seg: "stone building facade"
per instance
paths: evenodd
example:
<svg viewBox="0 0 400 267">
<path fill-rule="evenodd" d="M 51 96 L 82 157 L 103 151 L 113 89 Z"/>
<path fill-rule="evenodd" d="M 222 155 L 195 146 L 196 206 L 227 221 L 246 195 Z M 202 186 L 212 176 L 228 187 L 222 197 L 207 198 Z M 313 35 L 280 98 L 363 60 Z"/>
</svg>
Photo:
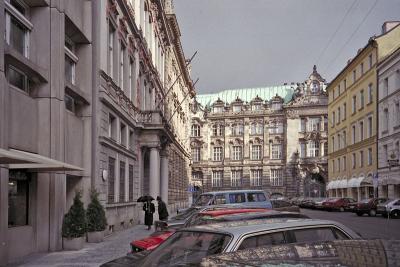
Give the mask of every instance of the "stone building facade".
<svg viewBox="0 0 400 267">
<path fill-rule="evenodd" d="M 326 171 L 326 157 L 327 137 L 326 133 L 327 111 L 327 96 L 324 90 L 325 82 L 314 67 L 313 71 L 307 80 L 303 83 L 271 87 L 228 90 L 213 94 L 197 95 L 196 99 L 192 106 L 191 144 L 192 154 L 192 185 L 200 192 L 234 189 L 263 189 L 271 195 L 280 196 L 311 196 L 324 195 L 325 191 Z"/>
<path fill-rule="evenodd" d="M 136 224 L 143 219 L 141 204 L 136 202 L 138 197 L 145 194 L 162 197 L 167 203 L 171 212 L 179 207 L 187 205 L 188 199 L 187 189 L 190 157 L 190 150 L 188 133 L 189 103 L 195 94 L 189 71 L 190 67 L 184 56 L 181 44 L 179 27 L 174 13 L 172 1 L 122 0 L 93 1 L 87 0 L 39 1 L 21 0 L 0 0 L 0 21 L 0 31 L 6 34 L 0 46 L 0 265 L 34 252 L 62 250 L 61 228 L 64 214 L 68 211 L 77 190 L 82 192 L 84 204 L 88 205 L 90 189 L 96 189 L 105 208 L 108 224 L 107 233 Z"/>
</svg>

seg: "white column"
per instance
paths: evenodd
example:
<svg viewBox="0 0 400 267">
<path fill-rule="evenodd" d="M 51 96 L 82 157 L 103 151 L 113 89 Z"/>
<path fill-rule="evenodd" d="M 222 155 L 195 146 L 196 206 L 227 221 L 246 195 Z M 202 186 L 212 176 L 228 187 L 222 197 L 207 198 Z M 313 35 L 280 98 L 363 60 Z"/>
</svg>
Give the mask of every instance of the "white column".
<svg viewBox="0 0 400 267">
<path fill-rule="evenodd" d="M 168 163 L 168 157 L 166 152 L 165 152 L 161 154 L 161 162 L 160 166 L 161 176 L 161 187 L 160 189 L 161 193 L 161 197 L 163 201 L 167 204 L 168 204 L 168 188 L 169 190 L 168 184 L 169 180 Z"/>
<path fill-rule="evenodd" d="M 149 194 L 155 199 L 158 195 L 159 197 L 160 189 L 160 163 L 159 152 L 159 148 L 155 147 L 151 147 L 153 148 L 150 148 L 150 160 L 149 181 Z"/>
</svg>

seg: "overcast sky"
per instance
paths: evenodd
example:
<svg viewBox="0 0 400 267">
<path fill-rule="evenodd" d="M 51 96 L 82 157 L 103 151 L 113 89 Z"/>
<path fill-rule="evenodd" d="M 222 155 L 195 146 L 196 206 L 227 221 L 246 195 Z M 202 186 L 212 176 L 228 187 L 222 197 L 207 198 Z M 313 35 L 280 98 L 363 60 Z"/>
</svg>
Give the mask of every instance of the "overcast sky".
<svg viewBox="0 0 400 267">
<path fill-rule="evenodd" d="M 393 20 L 400 20 L 400 0 L 251 0 L 174 0 L 174 5 L 181 31 L 183 48 L 188 59 L 195 51 L 199 51 L 192 63 L 192 80 L 200 79 L 195 88 L 198 93 L 214 92 L 226 89 L 280 85 L 286 82 L 303 82 L 311 72 L 315 63 L 319 72 L 328 82 L 342 70 L 347 60 L 353 57 L 359 48 L 364 47 L 370 36 L 381 34 L 381 27 L 384 21 Z M 335 37 L 329 42 L 336 31 Z"/>
</svg>

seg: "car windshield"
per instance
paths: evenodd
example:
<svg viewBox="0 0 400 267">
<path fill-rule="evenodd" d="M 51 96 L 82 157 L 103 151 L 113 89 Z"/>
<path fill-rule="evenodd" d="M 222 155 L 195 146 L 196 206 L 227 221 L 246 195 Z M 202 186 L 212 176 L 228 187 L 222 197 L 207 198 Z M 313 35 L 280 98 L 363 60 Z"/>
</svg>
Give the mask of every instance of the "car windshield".
<svg viewBox="0 0 400 267">
<path fill-rule="evenodd" d="M 380 204 L 380 205 L 384 205 L 388 204 L 393 201 L 395 200 L 392 199 L 388 199 L 388 200 Z"/>
<path fill-rule="evenodd" d="M 222 253 L 229 242 L 231 238 L 229 235 L 216 233 L 188 231 L 184 231 L 175 233 L 146 257 L 141 266 L 152 267 L 158 266 L 162 267 L 175 266 L 184 266 L 197 265 L 204 257 L 217 254 Z"/>
<path fill-rule="evenodd" d="M 202 195 L 198 198 L 194 204 L 196 206 L 203 206 L 208 205 L 209 201 L 213 198 L 213 195 L 209 194 L 205 195 Z"/>
<path fill-rule="evenodd" d="M 184 220 L 188 218 L 193 214 L 198 211 L 198 210 L 199 209 L 191 207 L 193 208 L 190 208 L 179 214 L 171 218 L 174 220 Z"/>
</svg>

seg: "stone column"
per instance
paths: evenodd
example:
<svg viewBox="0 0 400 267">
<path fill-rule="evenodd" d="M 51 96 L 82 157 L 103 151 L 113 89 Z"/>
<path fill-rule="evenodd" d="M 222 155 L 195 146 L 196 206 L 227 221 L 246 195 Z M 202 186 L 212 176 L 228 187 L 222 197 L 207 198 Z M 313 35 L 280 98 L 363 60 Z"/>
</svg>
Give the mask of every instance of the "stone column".
<svg viewBox="0 0 400 267">
<path fill-rule="evenodd" d="M 149 195 L 150 195 L 155 198 L 159 196 L 160 190 L 160 165 L 159 148 L 157 147 L 154 147 L 150 148 L 150 162 L 149 183 Z"/>
<path fill-rule="evenodd" d="M 168 161 L 168 156 L 167 151 L 162 151 L 161 155 L 160 172 L 161 180 L 161 184 L 160 188 L 161 196 L 162 200 L 168 205 L 168 191 L 169 189 L 168 184 L 169 180 Z"/>
</svg>

